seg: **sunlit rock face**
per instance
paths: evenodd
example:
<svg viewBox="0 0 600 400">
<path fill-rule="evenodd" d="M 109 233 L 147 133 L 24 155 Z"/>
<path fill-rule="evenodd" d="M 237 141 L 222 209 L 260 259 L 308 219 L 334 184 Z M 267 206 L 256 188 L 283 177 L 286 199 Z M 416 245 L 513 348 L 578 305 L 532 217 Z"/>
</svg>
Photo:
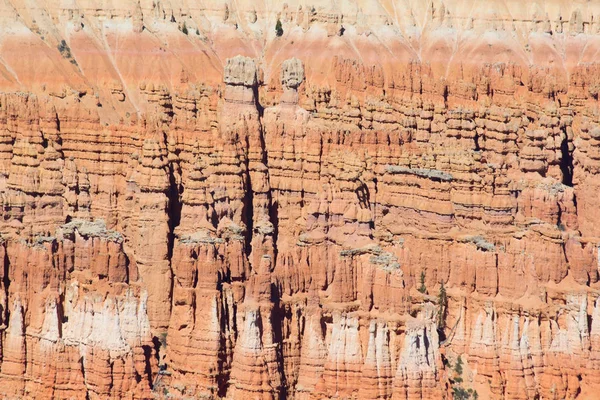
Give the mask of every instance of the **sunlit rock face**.
<svg viewBox="0 0 600 400">
<path fill-rule="evenodd" d="M 600 389 L 600 151 L 600 65 L 600 3 L 541 0 L 531 4 L 498 0 L 281 2 L 219 1 L 61 1 L 29 2 L 10 0 L 0 7 L 0 212 L 0 397 L 10 399 L 200 398 L 225 399 L 421 399 L 593 399 Z"/>
</svg>

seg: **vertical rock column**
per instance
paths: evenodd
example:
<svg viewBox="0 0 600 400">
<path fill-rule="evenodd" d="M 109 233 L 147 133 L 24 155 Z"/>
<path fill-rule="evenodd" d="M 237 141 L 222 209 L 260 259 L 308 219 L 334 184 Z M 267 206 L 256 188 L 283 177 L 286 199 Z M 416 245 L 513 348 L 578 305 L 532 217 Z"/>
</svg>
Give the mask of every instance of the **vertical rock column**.
<svg viewBox="0 0 600 400">
<path fill-rule="evenodd" d="M 139 160 L 134 160 L 131 173 L 128 177 L 128 194 L 131 198 L 129 216 L 130 225 L 127 234 L 133 239 L 131 245 L 135 254 L 135 259 L 141 280 L 148 293 L 148 315 L 155 335 L 166 331 L 169 321 L 171 302 L 171 273 L 168 248 L 170 231 L 169 222 L 169 195 L 170 186 L 166 145 L 162 131 L 163 127 L 159 120 L 149 122 L 148 137 L 143 143 Z"/>
<path fill-rule="evenodd" d="M 11 306 L 11 312 L 8 326 L 3 343 L 3 358 L 0 373 L 3 383 L 0 393 L 4 396 L 18 398 L 23 396 L 25 384 L 24 378 L 26 365 L 26 346 L 23 308 L 19 298 L 15 298 Z"/>
<path fill-rule="evenodd" d="M 439 351 L 439 339 L 435 324 L 432 319 L 426 318 L 422 320 L 408 321 L 407 328 L 403 346 L 400 355 L 394 383 L 393 400 L 413 399 L 441 398 L 443 391 L 440 381 L 440 373 L 441 359 Z"/>
<path fill-rule="evenodd" d="M 280 327 L 273 326 L 273 322 L 280 323 L 280 318 L 275 317 L 278 305 L 274 300 L 277 294 L 272 292 L 271 277 L 274 261 L 273 225 L 270 219 L 271 202 L 263 135 L 255 95 L 257 87 L 257 68 L 254 60 L 238 56 L 228 61 L 225 71 L 225 100 L 222 107 L 222 116 L 224 122 L 221 126 L 221 134 L 226 143 L 235 140 L 239 143 L 246 143 L 247 153 L 246 177 L 248 186 L 244 197 L 245 216 L 251 216 L 252 220 L 244 220 L 248 230 L 246 236 L 251 241 L 245 244 L 251 270 L 245 286 L 246 295 L 237 316 L 238 324 L 241 328 L 234 353 L 228 398 L 251 398 L 272 399 L 279 398 L 282 391 L 281 356 L 278 333 Z"/>
</svg>

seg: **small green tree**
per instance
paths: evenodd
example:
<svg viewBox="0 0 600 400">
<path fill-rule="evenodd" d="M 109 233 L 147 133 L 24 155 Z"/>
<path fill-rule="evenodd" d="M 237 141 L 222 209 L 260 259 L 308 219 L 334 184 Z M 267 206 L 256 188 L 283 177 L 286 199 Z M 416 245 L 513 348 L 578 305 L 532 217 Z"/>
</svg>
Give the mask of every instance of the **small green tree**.
<svg viewBox="0 0 600 400">
<path fill-rule="evenodd" d="M 455 373 L 459 376 L 462 375 L 463 371 L 463 364 L 462 359 L 460 354 L 458 357 L 455 365 L 454 368 Z"/>
<path fill-rule="evenodd" d="M 456 400 L 469 400 L 470 396 L 468 392 L 468 391 L 461 387 L 455 387 L 457 386 L 453 387 L 453 399 Z"/>
<path fill-rule="evenodd" d="M 452 383 L 453 399 L 456 400 L 478 400 L 478 395 L 477 391 L 472 389 L 473 388 L 466 389 L 462 387 L 463 379 L 462 375 L 463 373 L 463 362 L 461 356 L 459 355 L 454 366 L 454 372 L 455 374 L 453 379 L 451 379 Z"/>
<path fill-rule="evenodd" d="M 461 356 L 459 355 L 457 359 L 456 363 L 454 367 L 455 377 L 455 382 L 459 383 L 459 385 L 463 381 L 462 377 L 463 371 L 463 364 Z"/>
<path fill-rule="evenodd" d="M 276 23 L 275 29 L 276 33 L 277 36 L 280 37 L 283 35 L 283 29 L 282 24 L 279 18 Z"/>
<path fill-rule="evenodd" d="M 437 325 L 439 330 L 443 330 L 445 326 L 446 322 L 446 317 L 448 301 L 446 290 L 442 280 L 438 296 L 438 314 L 437 319 L 438 317 Z"/>
<path fill-rule="evenodd" d="M 188 35 L 188 30 L 185 22 L 184 21 L 181 31 L 186 35 Z"/>
<path fill-rule="evenodd" d="M 425 294 L 427 290 L 425 284 L 425 273 L 426 272 L 422 271 L 420 277 L 420 286 L 418 289 L 419 292 L 423 294 Z"/>
</svg>

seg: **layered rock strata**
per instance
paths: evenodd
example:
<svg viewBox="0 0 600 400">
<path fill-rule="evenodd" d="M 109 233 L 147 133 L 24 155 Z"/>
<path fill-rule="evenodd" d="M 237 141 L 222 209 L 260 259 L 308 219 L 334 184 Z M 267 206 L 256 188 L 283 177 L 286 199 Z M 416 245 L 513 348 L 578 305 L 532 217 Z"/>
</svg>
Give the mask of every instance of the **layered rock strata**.
<svg viewBox="0 0 600 400">
<path fill-rule="evenodd" d="M 291 2 L 269 6 L 247 2 L 206 2 L 193 6 L 176 1 L 106 3 L 23 2 L 12 0 L 0 6 L 5 35 L 0 35 L 0 384 L 2 398 L 152 398 L 303 399 L 348 398 L 401 400 L 450 398 L 461 390 L 489 399 L 592 398 L 600 387 L 600 226 L 598 214 L 600 123 L 597 53 L 600 48 L 600 5 L 543 0 L 527 6 L 505 1 L 360 2 Z"/>
</svg>

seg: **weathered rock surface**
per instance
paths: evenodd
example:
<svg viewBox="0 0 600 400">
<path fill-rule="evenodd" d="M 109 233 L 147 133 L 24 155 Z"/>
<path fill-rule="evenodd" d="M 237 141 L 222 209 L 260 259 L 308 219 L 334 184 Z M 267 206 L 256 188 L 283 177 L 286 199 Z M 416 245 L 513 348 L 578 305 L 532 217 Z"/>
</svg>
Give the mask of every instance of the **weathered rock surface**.
<svg viewBox="0 0 600 400">
<path fill-rule="evenodd" d="M 0 220 L 0 398 L 56 399 L 153 398 L 300 399 L 347 398 L 404 400 L 450 398 L 458 392 L 487 399 L 594 398 L 600 389 L 600 150 L 600 63 L 600 3 L 550 0 L 534 2 L 435 0 L 431 2 L 365 1 L 261 3 L 242 1 L 169 1 L 77 2 L 8 0 L 0 5 Z M 284 33 L 274 30 L 279 19 Z"/>
</svg>

